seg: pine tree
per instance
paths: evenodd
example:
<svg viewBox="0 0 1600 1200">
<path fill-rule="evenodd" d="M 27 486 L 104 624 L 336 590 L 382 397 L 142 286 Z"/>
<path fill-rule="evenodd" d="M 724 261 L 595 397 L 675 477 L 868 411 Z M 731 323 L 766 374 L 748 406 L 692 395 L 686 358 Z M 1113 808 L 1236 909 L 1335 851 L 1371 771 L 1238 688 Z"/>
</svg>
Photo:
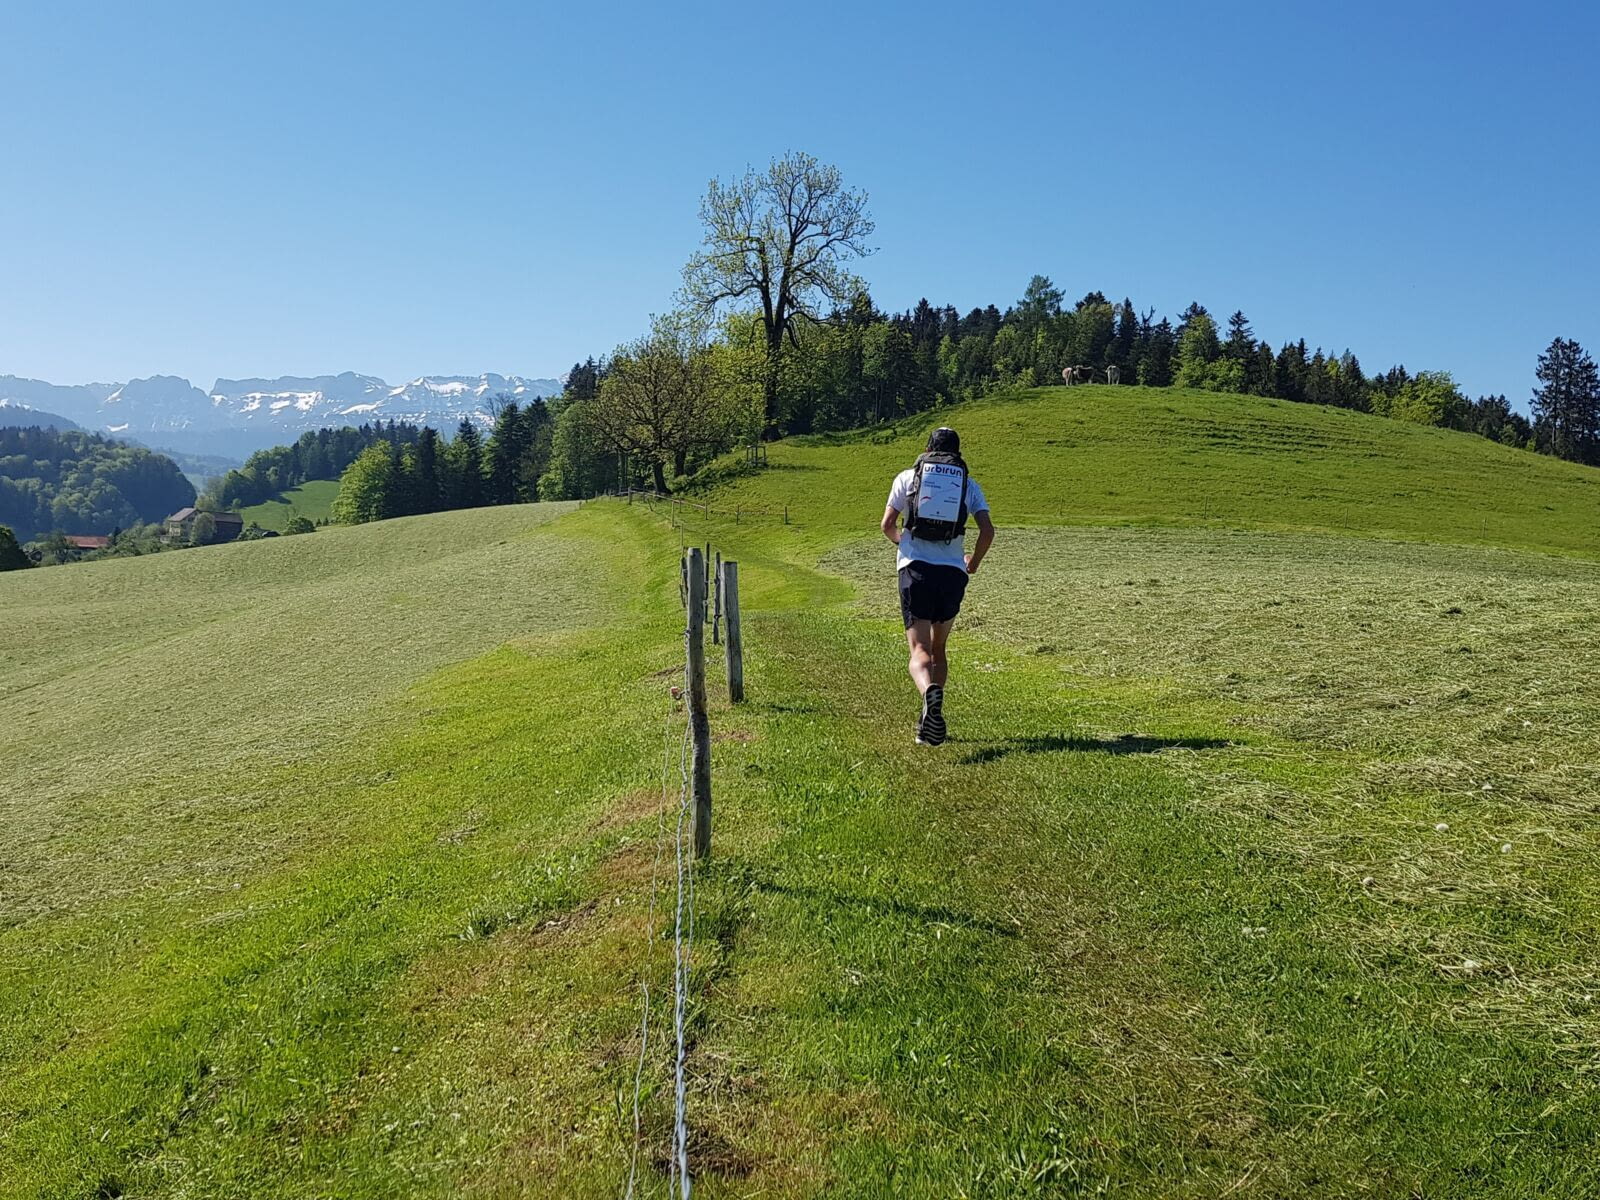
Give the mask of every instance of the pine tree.
<svg viewBox="0 0 1600 1200">
<path fill-rule="evenodd" d="M 1151 327 L 1146 338 L 1138 366 L 1138 380 L 1141 385 L 1149 387 L 1170 387 L 1174 378 L 1172 361 L 1176 340 L 1175 331 L 1167 317 Z"/>
<path fill-rule="evenodd" d="M 515 502 L 532 502 L 539 498 L 538 481 L 548 468 L 553 430 L 553 419 L 549 408 L 542 398 L 535 398 L 523 407 L 519 432 L 520 453 L 516 466 Z"/>
<path fill-rule="evenodd" d="M 440 445 L 437 431 L 425 426 L 417 443 L 415 456 L 417 473 L 416 490 L 416 512 L 426 513 L 438 511 L 443 507 L 444 493 L 440 457 Z"/>
<path fill-rule="evenodd" d="M 1127 376 L 1131 376 L 1136 368 L 1138 356 L 1137 351 L 1141 326 L 1130 299 L 1125 298 L 1118 312 L 1116 329 L 1109 355 L 1110 365 L 1115 365 Z"/>
<path fill-rule="evenodd" d="M 1226 357 L 1243 364 L 1253 357 L 1255 344 L 1254 335 L 1248 320 L 1242 311 L 1238 310 L 1228 318 L 1229 333 L 1222 350 Z"/>
<path fill-rule="evenodd" d="M 485 448 L 485 483 L 488 503 L 500 505 L 514 503 L 516 499 L 518 480 L 518 468 L 525 446 L 525 438 L 521 410 L 518 402 L 508 401 L 498 397 L 499 407 L 494 428 Z"/>
<path fill-rule="evenodd" d="M 1264 340 L 1257 344 L 1254 356 L 1246 366 L 1246 390 L 1252 394 L 1270 397 L 1278 394 L 1275 387 L 1276 361 L 1270 344 Z"/>
<path fill-rule="evenodd" d="M 1308 365 L 1306 344 L 1303 339 L 1296 343 L 1286 343 L 1279 352 L 1274 365 L 1274 390 L 1279 397 L 1297 402 L 1305 402 L 1305 382 Z"/>
<path fill-rule="evenodd" d="M 1534 391 L 1532 405 L 1537 445 L 1541 451 L 1567 460 L 1600 465 L 1600 381 L 1595 362 L 1576 341 L 1556 337 L 1538 360 L 1536 376 L 1542 386 Z"/>
<path fill-rule="evenodd" d="M 415 445 L 408 445 L 400 449 L 390 487 L 390 516 L 416 515 L 425 512 L 418 449 Z"/>
<path fill-rule="evenodd" d="M 455 438 L 446 449 L 447 507 L 454 509 L 482 507 L 486 502 L 483 473 L 483 442 L 477 428 L 470 418 L 464 418 L 459 425 Z"/>
</svg>

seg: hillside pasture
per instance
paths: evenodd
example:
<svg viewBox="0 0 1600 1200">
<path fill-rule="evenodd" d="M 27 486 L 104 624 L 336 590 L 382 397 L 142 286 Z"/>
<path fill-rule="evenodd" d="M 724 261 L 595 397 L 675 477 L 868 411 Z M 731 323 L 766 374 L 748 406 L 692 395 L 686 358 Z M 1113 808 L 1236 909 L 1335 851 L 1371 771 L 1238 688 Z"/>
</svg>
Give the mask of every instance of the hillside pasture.
<svg viewBox="0 0 1600 1200">
<path fill-rule="evenodd" d="M 711 493 L 714 510 L 791 505 L 791 525 L 612 502 L 446 514 L 0 579 L 0 605 L 23 616 L 0 654 L 0 714 L 21 733 L 0 751 L 0 1007 L 0 1193 L 55 1195 L 566 1196 L 667 1195 L 672 1122 L 671 837 L 683 741 L 678 549 L 707 541 L 740 562 L 749 703 L 728 706 L 713 649 L 714 856 L 696 876 L 685 1052 L 694 1194 L 707 1197 L 1588 1197 L 1600 1189 L 1594 792 L 1600 751 L 1600 567 L 1585 519 L 1595 473 L 1363 418 L 1246 399 L 1084 388 L 988 401 L 952 413 L 1001 527 L 956 631 L 946 747 L 916 747 L 890 549 L 874 531 L 891 475 L 915 456 L 920 428 L 772 447 L 772 467 Z M 1088 403 L 1128 405 L 1122 432 L 1039 448 Z M 1179 410 L 1160 438 L 1135 418 L 1157 402 Z M 642 984 L 651 1000 L 634 1139 Z"/>
<path fill-rule="evenodd" d="M 242 508 L 240 514 L 246 525 L 254 522 L 264 529 L 282 532 L 290 520 L 297 516 L 304 517 L 315 523 L 330 519 L 332 514 L 332 506 L 338 495 L 340 485 L 338 480 L 314 480 L 290 489 L 273 499 Z"/>
<path fill-rule="evenodd" d="M 892 475 L 915 460 L 929 429 L 944 421 L 956 427 L 975 478 L 1003 500 L 1003 520 L 1015 524 L 1215 524 L 1220 527 L 1324 530 L 1419 540 L 1512 546 L 1600 556 L 1600 471 L 1496 444 L 1469 434 L 1414 425 L 1346 410 L 1201 391 L 1096 385 L 1017 392 L 906 419 L 900 425 L 774 443 L 768 471 L 738 479 L 718 493 L 721 506 L 790 507 L 793 521 L 809 528 L 836 528 L 881 511 Z"/>
</svg>

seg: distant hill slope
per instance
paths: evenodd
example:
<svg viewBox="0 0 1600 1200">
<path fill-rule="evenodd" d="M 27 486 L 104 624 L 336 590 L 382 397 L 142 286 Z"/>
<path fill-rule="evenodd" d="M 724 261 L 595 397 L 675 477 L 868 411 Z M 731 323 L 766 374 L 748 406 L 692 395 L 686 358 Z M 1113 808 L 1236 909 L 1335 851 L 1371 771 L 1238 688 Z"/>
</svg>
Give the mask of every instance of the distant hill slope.
<svg viewBox="0 0 1600 1200">
<path fill-rule="evenodd" d="M 24 428 L 33 426 L 52 427 L 62 431 L 71 431 L 81 429 L 79 425 L 69 419 L 54 413 L 0 398 L 0 427 L 13 427 Z"/>
<path fill-rule="evenodd" d="M 797 523 L 829 526 L 876 523 L 895 472 L 912 464 L 932 426 L 945 421 L 960 431 L 965 457 L 993 503 L 998 523 L 1218 523 L 1238 527 L 1316 529 L 1600 554 L 1600 471 L 1502 446 L 1478 437 L 1343 410 L 1270 399 L 1174 389 L 1087 386 L 1031 390 L 919 415 L 893 430 L 789 439 L 770 446 L 770 470 L 736 480 L 719 491 L 719 503 L 790 507 Z"/>
<path fill-rule="evenodd" d="M 239 513 L 247 524 L 253 522 L 268 530 L 282 531 L 292 517 L 303 516 L 315 522 L 330 518 L 332 505 L 338 494 L 340 485 L 338 480 L 313 480 L 285 492 L 278 498 L 242 508 Z"/>
<path fill-rule="evenodd" d="M 71 534 L 110 534 L 115 528 L 156 521 L 195 500 L 196 490 L 170 459 L 141 447 L 122 444 L 92 433 L 27 427 L 0 430 L 0 523 L 9 526 L 22 541 L 56 530 Z"/>
</svg>

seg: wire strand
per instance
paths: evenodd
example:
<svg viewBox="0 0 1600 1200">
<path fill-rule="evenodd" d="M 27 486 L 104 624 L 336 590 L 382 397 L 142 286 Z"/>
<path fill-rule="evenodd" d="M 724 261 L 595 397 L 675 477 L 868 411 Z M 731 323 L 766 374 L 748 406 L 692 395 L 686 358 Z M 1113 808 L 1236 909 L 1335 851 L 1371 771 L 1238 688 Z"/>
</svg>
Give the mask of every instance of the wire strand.
<svg viewBox="0 0 1600 1200">
<path fill-rule="evenodd" d="M 658 823 L 650 880 L 645 953 L 640 985 L 641 996 L 640 1050 L 635 1076 L 632 1109 L 634 1133 L 625 1200 L 632 1200 L 636 1188 L 639 1153 L 643 1138 L 641 1103 L 644 1071 L 649 1043 L 650 983 L 655 967 L 657 904 L 659 896 L 659 877 L 665 842 L 671 758 L 671 735 L 673 707 L 668 705 L 663 722 L 662 773 L 660 802 L 657 813 Z M 689 729 L 685 724 L 685 738 Z"/>
</svg>

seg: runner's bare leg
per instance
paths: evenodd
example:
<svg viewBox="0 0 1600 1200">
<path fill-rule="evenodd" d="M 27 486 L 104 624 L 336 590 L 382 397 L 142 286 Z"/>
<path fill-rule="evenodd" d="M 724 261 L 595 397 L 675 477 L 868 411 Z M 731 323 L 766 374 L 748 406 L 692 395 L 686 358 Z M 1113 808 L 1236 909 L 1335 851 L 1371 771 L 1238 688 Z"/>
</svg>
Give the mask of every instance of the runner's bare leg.
<svg viewBox="0 0 1600 1200">
<path fill-rule="evenodd" d="M 917 618 L 906 630 L 909 652 L 908 670 L 920 694 L 925 693 L 928 687 L 936 681 L 933 675 L 934 658 L 933 654 L 934 634 L 935 627 L 932 622 Z"/>
<path fill-rule="evenodd" d="M 954 623 L 953 620 L 931 624 L 931 662 L 929 671 L 931 682 L 941 687 L 946 686 L 948 675 L 948 664 L 946 652 L 948 639 Z"/>
</svg>

